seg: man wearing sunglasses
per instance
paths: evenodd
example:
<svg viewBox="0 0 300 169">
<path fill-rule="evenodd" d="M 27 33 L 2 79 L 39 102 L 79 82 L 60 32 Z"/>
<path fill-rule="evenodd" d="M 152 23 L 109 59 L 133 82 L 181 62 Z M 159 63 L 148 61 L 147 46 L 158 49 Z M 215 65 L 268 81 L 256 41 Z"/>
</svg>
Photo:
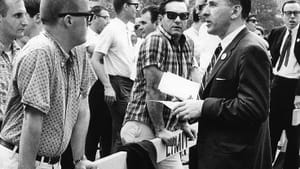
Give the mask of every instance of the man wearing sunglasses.
<svg viewBox="0 0 300 169">
<path fill-rule="evenodd" d="M 284 159 L 283 169 L 299 169 L 299 163 L 300 125 L 291 123 L 299 113 L 300 105 L 300 34 L 299 24 L 300 20 L 300 6 L 299 1 L 293 0 L 288 0 L 283 3 L 282 8 L 283 21 L 285 25 L 273 29 L 268 37 L 268 41 L 270 45 L 270 50 L 272 58 L 273 70 L 274 77 L 272 83 L 271 93 L 270 122 L 270 126 L 271 140 L 273 160 L 275 160 L 278 141 L 279 141 L 283 130 L 285 130 L 287 139 L 287 147 Z"/>
<path fill-rule="evenodd" d="M 120 137 L 120 131 L 131 90 L 133 82 L 131 78 L 133 73 L 134 57 L 133 46 L 131 40 L 132 33 L 127 24 L 130 21 L 135 20 L 136 15 L 139 5 L 138 0 L 114 0 L 113 3 L 114 8 L 117 15 L 104 29 L 101 33 L 97 42 L 91 61 L 96 74 L 104 86 L 104 98 L 109 107 L 111 113 L 113 130 L 112 131 L 112 152 L 115 152 L 122 145 Z"/>
<path fill-rule="evenodd" d="M 174 128 L 182 128 L 189 137 L 194 138 L 193 133 L 185 122 L 178 123 L 171 121 L 168 127 L 169 115 L 171 110 L 158 103 L 149 100 L 163 100 L 170 101 L 175 98 L 164 94 L 158 90 L 158 86 L 164 72 L 170 72 L 178 75 L 184 78 L 189 78 L 193 63 L 193 46 L 192 42 L 187 40 L 183 32 L 186 28 L 186 24 L 189 14 L 187 9 L 187 5 L 184 0 L 166 0 L 160 4 L 159 11 L 161 19 L 160 24 L 155 32 L 148 35 L 140 48 L 137 66 L 137 76 L 134 84 L 124 120 L 124 125 L 121 131 L 121 135 L 123 143 L 136 142 L 146 139 L 149 140 L 157 137 L 162 139 L 165 144 L 171 146 L 176 144 L 177 136 L 173 133 L 174 129 L 173 126 L 177 126 Z M 179 154 L 174 154 L 158 164 L 158 169 L 183 169 L 179 155 Z"/>
<path fill-rule="evenodd" d="M 9 94 L 9 99 L 6 114 L 0 135 L 0 169 L 60 169 L 60 157 L 67 147 L 69 141 L 72 147 L 74 163 L 76 169 L 85 169 L 93 167 L 92 163 L 85 158 L 84 148 L 89 119 L 87 96 L 89 80 L 88 79 L 90 70 L 86 58 L 78 55 L 76 50 L 70 50 L 76 46 L 84 43 L 87 29 L 88 19 L 91 15 L 88 11 L 88 7 L 87 0 L 41 0 L 40 12 L 45 31 L 37 36 L 28 41 L 27 45 L 17 57 L 14 73 L 12 77 L 12 89 Z"/>
</svg>

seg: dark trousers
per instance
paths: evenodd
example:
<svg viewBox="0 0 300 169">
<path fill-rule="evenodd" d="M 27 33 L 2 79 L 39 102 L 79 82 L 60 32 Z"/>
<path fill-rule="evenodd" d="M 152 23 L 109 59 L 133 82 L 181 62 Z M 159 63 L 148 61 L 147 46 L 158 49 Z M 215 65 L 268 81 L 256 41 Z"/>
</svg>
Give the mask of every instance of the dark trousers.
<svg viewBox="0 0 300 169">
<path fill-rule="evenodd" d="M 116 101 L 112 105 L 108 106 L 110 110 L 112 119 L 112 153 L 113 153 L 117 152 L 118 148 L 122 145 L 120 136 L 120 132 L 124 118 L 125 113 L 129 99 L 131 90 L 133 85 L 133 81 L 130 79 L 125 77 L 117 76 L 111 76 L 110 74 L 110 82 L 116 94 Z"/>
<path fill-rule="evenodd" d="M 270 130 L 272 151 L 273 161 L 275 156 L 278 142 L 280 139 L 281 134 L 284 129 L 286 131 L 287 139 L 288 140 L 286 154 L 283 169 L 298 169 L 299 151 L 299 142 L 300 144 L 299 135 L 300 135 L 299 130 L 299 126 L 291 126 L 292 118 L 292 112 L 294 108 L 295 91 L 297 83 L 297 79 L 289 79 L 277 76 L 275 76 L 272 82 L 271 94 L 270 115 Z"/>
<path fill-rule="evenodd" d="M 104 88 L 100 80 L 97 80 L 90 90 L 89 97 L 90 119 L 88 131 L 86 141 L 85 151 L 88 159 L 94 161 L 95 159 L 96 153 L 98 149 L 98 144 L 100 141 L 100 156 L 101 158 L 110 155 L 111 149 L 111 143 L 112 122 L 110 113 L 107 105 L 105 101 L 104 100 Z"/>
</svg>

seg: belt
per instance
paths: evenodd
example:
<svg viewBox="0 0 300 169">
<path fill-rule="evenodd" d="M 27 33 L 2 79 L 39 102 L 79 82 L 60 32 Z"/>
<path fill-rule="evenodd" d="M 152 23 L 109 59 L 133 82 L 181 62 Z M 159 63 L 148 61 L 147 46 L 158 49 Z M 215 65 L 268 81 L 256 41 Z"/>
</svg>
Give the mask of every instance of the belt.
<svg viewBox="0 0 300 169">
<path fill-rule="evenodd" d="M 60 159 L 60 157 L 50 157 L 37 155 L 36 160 L 42 162 L 47 163 L 52 165 L 58 163 Z M 13 151 L 16 146 L 11 143 L 10 143 L 6 141 L 1 138 L 0 139 L 0 145 L 1 145 Z M 18 147 L 15 151 L 16 151 L 17 154 L 18 152 Z"/>
</svg>

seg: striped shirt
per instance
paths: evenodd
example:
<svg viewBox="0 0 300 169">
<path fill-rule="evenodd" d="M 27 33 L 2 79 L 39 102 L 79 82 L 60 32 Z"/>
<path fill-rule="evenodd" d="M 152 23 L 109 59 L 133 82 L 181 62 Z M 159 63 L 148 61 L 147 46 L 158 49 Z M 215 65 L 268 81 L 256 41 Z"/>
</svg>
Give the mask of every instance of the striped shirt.
<svg viewBox="0 0 300 169">
<path fill-rule="evenodd" d="M 150 119 L 149 114 L 146 103 L 146 80 L 143 73 L 143 69 L 149 66 L 156 66 L 160 71 L 165 72 L 170 72 L 178 75 L 185 78 L 189 78 L 193 63 L 193 42 L 186 40 L 186 38 L 183 34 L 178 44 L 174 42 L 171 35 L 166 32 L 160 25 L 157 30 L 149 35 L 141 45 L 138 59 L 137 64 L 137 75 L 134 83 L 129 102 L 124 119 L 124 123 L 127 121 L 137 121 L 142 122 L 149 126 L 153 127 L 152 123 Z M 165 125 L 170 115 L 170 110 L 166 107 L 164 107 L 163 112 L 163 116 Z M 164 95 L 164 100 L 172 100 L 171 96 Z"/>
</svg>

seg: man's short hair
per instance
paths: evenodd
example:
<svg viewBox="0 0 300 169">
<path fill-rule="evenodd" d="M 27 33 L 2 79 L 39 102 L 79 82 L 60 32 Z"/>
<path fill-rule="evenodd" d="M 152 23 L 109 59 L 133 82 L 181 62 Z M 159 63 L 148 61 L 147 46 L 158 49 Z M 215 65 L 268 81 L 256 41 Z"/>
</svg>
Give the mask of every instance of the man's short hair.
<svg viewBox="0 0 300 169">
<path fill-rule="evenodd" d="M 24 0 L 25 7 L 27 12 L 31 18 L 35 16 L 35 15 L 39 13 L 40 7 L 40 0 Z"/>
<path fill-rule="evenodd" d="M 295 0 L 289 0 L 285 1 L 282 5 L 281 11 L 283 14 L 284 11 L 284 6 L 285 8 L 286 4 L 299 3 L 299 1 Z"/>
<path fill-rule="evenodd" d="M 129 0 L 113 0 L 113 6 L 114 8 L 116 13 L 118 14 L 122 11 L 123 7 L 124 4 L 129 2 Z"/>
<path fill-rule="evenodd" d="M 166 8 L 165 8 L 168 3 L 173 2 L 185 2 L 186 4 L 186 1 L 184 0 L 166 0 L 162 2 L 159 7 L 159 12 L 161 15 L 165 14 L 166 10 Z"/>
<path fill-rule="evenodd" d="M 94 6 L 93 6 L 90 11 L 91 13 L 96 14 L 97 14 L 97 15 L 101 13 L 101 11 L 106 10 L 104 11 L 108 11 L 108 9 L 102 6 L 98 5 Z"/>
<path fill-rule="evenodd" d="M 41 19 L 43 23 L 43 24 L 50 25 L 55 25 L 57 22 L 59 17 L 58 16 L 59 13 L 68 12 L 77 12 L 79 9 L 77 2 L 79 0 L 41 0 L 40 12 L 41 14 Z"/>
<path fill-rule="evenodd" d="M 0 0 L 0 13 L 2 17 L 6 17 L 8 9 L 8 7 L 6 3 L 6 0 Z"/>
<path fill-rule="evenodd" d="M 141 14 L 146 14 L 144 13 L 149 12 L 151 16 L 151 23 L 155 23 L 158 19 L 159 13 L 159 9 L 158 7 L 154 5 L 149 5 L 151 6 L 148 6 L 144 8 L 143 9 L 141 12 Z"/>
<path fill-rule="evenodd" d="M 241 5 L 242 9 L 242 14 L 241 14 L 243 19 L 246 19 L 248 16 L 251 10 L 251 0 L 228 0 L 229 2 L 235 5 L 237 4 Z"/>
</svg>

